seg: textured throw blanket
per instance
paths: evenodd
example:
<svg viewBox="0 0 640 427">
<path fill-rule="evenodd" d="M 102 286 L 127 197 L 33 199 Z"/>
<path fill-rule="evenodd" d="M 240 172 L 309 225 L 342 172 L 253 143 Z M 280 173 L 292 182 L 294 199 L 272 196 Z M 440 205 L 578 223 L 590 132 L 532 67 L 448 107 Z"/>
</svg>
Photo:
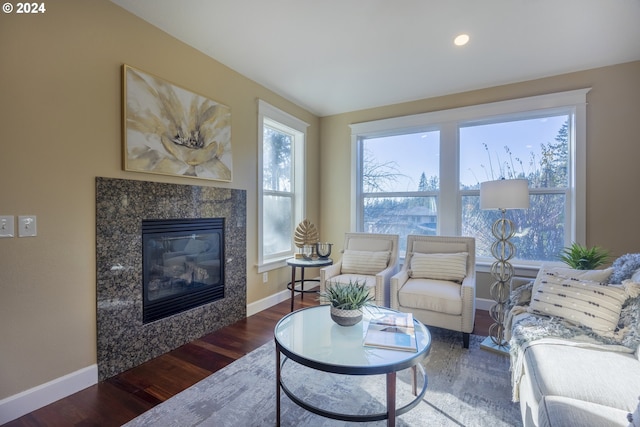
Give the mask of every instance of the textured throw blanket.
<svg viewBox="0 0 640 427">
<path fill-rule="evenodd" d="M 631 298 L 626 301 L 622 309 L 618 326 L 612 337 L 604 337 L 594 333 L 591 329 L 572 324 L 557 318 L 535 315 L 528 312 L 528 304 L 530 300 L 533 281 L 514 290 L 509 301 L 505 329 L 510 332 L 510 345 L 511 373 L 513 397 L 514 402 L 519 401 L 518 390 L 523 368 L 525 350 L 530 346 L 550 343 L 574 346 L 589 347 L 611 351 L 629 353 L 640 352 L 640 297 Z"/>
</svg>

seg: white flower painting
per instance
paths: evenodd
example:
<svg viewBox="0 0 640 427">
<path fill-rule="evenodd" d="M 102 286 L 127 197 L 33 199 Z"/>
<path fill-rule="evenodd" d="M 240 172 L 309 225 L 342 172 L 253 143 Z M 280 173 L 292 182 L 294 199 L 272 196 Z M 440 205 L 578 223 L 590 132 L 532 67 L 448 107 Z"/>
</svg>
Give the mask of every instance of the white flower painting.
<svg viewBox="0 0 640 427">
<path fill-rule="evenodd" d="M 125 65 L 123 69 L 124 93 L 124 170 L 225 181 L 232 181 L 231 122 L 230 108 L 212 100 L 171 84 L 160 79 Z"/>
</svg>

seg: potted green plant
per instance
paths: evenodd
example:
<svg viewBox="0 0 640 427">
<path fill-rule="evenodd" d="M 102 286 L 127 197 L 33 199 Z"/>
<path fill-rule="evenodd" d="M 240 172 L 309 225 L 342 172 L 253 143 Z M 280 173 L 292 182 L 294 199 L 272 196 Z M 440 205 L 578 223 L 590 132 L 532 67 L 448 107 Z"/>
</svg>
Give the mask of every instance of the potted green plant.
<svg viewBox="0 0 640 427">
<path fill-rule="evenodd" d="M 563 262 L 573 269 L 584 270 L 593 270 L 607 263 L 610 258 L 610 253 L 605 249 L 597 246 L 587 247 L 574 242 L 570 247 L 565 247 L 559 257 Z"/>
<path fill-rule="evenodd" d="M 351 326 L 356 324 L 361 321 L 363 316 L 362 309 L 365 305 L 370 305 L 374 298 L 370 295 L 369 290 L 364 283 L 354 282 L 350 281 L 348 284 L 330 283 L 326 287 L 325 291 L 320 293 L 320 297 L 323 302 L 328 302 L 331 306 L 330 311 L 332 319 L 338 324 L 342 326 Z"/>
</svg>

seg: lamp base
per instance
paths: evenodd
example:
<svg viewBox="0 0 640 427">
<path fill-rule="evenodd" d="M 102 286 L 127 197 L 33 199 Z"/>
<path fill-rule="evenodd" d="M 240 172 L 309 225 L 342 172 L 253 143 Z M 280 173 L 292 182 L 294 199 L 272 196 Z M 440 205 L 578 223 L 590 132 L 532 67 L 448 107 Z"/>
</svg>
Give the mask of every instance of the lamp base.
<svg viewBox="0 0 640 427">
<path fill-rule="evenodd" d="M 499 345 L 495 344 L 490 336 L 487 336 L 480 345 L 480 349 L 491 351 L 500 354 L 504 356 L 509 356 L 510 346 L 507 344 L 503 345 Z"/>
</svg>

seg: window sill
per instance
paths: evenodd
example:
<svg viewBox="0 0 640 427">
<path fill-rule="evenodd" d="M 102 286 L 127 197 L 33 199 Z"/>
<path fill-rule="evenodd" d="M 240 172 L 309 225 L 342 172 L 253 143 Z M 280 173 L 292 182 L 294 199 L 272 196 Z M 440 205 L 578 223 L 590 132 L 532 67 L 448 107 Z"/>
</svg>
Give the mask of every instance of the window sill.
<svg viewBox="0 0 640 427">
<path fill-rule="evenodd" d="M 293 256 L 286 256 L 288 257 L 276 260 L 257 265 L 256 266 L 258 273 L 262 273 L 282 268 L 287 266 L 286 260 L 292 257 Z"/>
</svg>

